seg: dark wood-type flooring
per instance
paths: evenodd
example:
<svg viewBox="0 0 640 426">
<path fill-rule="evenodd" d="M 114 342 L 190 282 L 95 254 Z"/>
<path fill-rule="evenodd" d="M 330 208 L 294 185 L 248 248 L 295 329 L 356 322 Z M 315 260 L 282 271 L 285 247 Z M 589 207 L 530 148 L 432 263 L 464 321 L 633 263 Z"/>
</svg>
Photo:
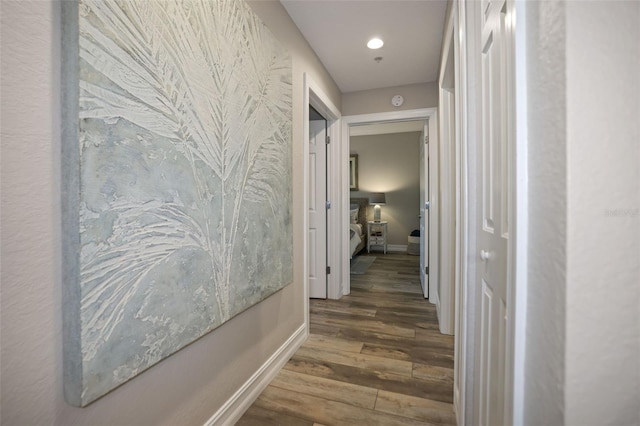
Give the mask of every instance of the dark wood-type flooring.
<svg viewBox="0 0 640 426">
<path fill-rule="evenodd" d="M 419 279 L 419 257 L 395 253 L 384 255 L 375 253 L 376 259 L 365 275 L 351 275 L 351 294 L 339 300 L 310 300 L 310 337 L 239 421 L 237 425 L 451 425 L 456 423 L 453 408 L 453 337 L 439 334 L 435 307 L 422 297 Z"/>
</svg>

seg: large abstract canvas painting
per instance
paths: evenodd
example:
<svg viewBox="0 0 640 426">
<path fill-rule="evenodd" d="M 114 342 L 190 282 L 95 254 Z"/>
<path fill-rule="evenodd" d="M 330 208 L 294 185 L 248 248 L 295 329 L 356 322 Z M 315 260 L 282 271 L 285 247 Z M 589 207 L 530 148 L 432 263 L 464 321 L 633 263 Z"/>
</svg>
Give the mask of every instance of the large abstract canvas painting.
<svg viewBox="0 0 640 426">
<path fill-rule="evenodd" d="M 292 282 L 291 58 L 243 0 L 189 0 L 153 1 L 83 0 L 63 2 L 63 227 L 65 396 L 70 404 L 83 407 Z"/>
</svg>

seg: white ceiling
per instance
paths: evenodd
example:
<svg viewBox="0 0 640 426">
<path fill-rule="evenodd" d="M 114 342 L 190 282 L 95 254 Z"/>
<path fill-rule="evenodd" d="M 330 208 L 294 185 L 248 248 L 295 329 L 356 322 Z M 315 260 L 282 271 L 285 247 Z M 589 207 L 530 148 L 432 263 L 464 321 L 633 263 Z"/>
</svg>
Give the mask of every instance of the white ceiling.
<svg viewBox="0 0 640 426">
<path fill-rule="evenodd" d="M 281 0 L 282 4 L 343 93 L 409 84 L 437 81 L 446 6 L 446 0 L 374 0 Z M 367 49 L 366 42 L 373 37 L 379 37 L 386 43 L 382 48 L 375 50 Z M 384 57 L 378 64 L 374 60 L 376 56 Z"/>
</svg>

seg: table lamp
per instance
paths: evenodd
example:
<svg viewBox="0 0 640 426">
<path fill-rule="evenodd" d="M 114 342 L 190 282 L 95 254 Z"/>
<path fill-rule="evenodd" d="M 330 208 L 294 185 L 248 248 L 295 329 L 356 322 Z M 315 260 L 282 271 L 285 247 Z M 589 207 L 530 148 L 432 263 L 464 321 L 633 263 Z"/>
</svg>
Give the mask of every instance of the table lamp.
<svg viewBox="0 0 640 426">
<path fill-rule="evenodd" d="M 386 197 L 385 193 L 371 193 L 369 199 L 370 205 L 374 205 L 374 222 L 381 222 L 381 205 L 386 204 Z"/>
</svg>

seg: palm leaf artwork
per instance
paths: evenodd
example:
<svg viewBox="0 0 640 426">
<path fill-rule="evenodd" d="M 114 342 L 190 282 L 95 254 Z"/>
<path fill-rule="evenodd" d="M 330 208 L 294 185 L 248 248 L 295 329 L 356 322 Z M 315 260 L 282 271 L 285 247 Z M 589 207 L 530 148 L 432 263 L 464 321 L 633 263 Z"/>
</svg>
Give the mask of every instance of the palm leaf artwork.
<svg viewBox="0 0 640 426">
<path fill-rule="evenodd" d="M 276 291 L 292 281 L 291 168 L 291 58 L 242 0 L 131 1 L 79 0 L 78 4 L 79 86 L 78 132 L 80 153 L 79 190 L 79 308 L 81 360 L 73 377 L 80 381 L 81 395 L 69 398 L 84 406 Z"/>
</svg>

